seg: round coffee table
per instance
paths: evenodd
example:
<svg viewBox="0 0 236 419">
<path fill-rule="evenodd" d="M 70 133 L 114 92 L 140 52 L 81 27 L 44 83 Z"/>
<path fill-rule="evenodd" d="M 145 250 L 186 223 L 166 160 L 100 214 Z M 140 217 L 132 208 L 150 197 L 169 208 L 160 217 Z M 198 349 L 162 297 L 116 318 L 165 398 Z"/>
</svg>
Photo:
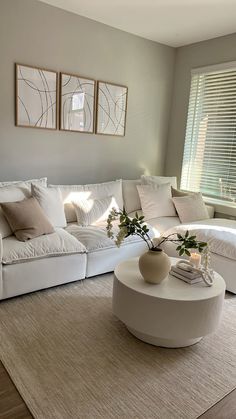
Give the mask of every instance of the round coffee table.
<svg viewBox="0 0 236 419">
<path fill-rule="evenodd" d="M 113 294 L 113 312 L 126 326 L 131 333 L 143 341 L 158 346 L 173 348 L 190 346 L 198 342 L 202 337 L 215 331 L 219 324 L 221 316 L 225 292 L 225 283 L 223 279 L 219 274 L 215 273 L 214 283 L 212 287 L 208 287 L 202 282 L 192 285 L 185 282 L 170 275 L 159 284 L 149 284 L 144 281 L 139 271 L 138 264 L 138 258 L 125 261 L 117 266 L 114 273 Z M 172 266 L 179 259 L 171 258 Z"/>
</svg>

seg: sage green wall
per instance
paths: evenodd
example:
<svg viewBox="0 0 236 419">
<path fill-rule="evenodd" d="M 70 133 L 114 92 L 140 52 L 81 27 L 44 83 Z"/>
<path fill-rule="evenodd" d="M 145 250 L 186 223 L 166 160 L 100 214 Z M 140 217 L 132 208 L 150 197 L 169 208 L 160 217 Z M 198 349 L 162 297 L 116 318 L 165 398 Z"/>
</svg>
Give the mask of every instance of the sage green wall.
<svg viewBox="0 0 236 419">
<path fill-rule="evenodd" d="M 179 181 L 180 181 L 185 134 L 191 78 L 191 69 L 195 67 L 199 67 L 216 64 L 224 62 L 236 60 L 236 34 L 217 38 L 211 40 L 198 43 L 183 47 L 177 49 L 172 105 L 169 130 L 165 169 L 165 174 L 169 176 L 173 175 L 177 175 Z"/>
<path fill-rule="evenodd" d="M 44 176 L 48 176 L 50 182 L 59 183 L 73 183 L 96 182 L 119 178 L 135 178 L 145 171 L 155 174 L 163 174 L 171 100 L 175 53 L 174 49 L 124 32 L 34 0 L 0 0 L 0 176 L 0 181 Z M 14 127 L 14 62 L 38 66 L 61 71 L 76 73 L 93 78 L 119 83 L 128 86 L 129 92 L 126 136 L 122 138 L 24 128 Z"/>
</svg>

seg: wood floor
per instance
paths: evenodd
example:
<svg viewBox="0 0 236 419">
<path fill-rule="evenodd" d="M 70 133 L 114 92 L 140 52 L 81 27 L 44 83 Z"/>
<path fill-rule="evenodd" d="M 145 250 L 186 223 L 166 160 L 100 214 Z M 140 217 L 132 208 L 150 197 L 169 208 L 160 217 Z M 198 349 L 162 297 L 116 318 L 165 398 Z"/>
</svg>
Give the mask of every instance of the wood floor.
<svg viewBox="0 0 236 419">
<path fill-rule="evenodd" d="M 9 376 L 1 362 L 0 363 L 0 419 L 32 419 L 32 416 Z M 198 418 L 201 419 L 236 419 L 236 389 L 235 389 L 220 401 Z"/>
<path fill-rule="evenodd" d="M 14 385 L 4 367 L 0 361 L 0 419 L 31 419 L 33 418 L 20 395 Z"/>
</svg>

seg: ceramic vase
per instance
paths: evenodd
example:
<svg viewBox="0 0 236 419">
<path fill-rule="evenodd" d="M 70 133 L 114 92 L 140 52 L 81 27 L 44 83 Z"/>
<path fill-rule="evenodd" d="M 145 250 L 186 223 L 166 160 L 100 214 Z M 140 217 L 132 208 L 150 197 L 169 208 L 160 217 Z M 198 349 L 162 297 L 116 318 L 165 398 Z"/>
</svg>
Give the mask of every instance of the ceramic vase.
<svg viewBox="0 0 236 419">
<path fill-rule="evenodd" d="M 171 267 L 171 263 L 169 258 L 166 254 L 162 249 L 158 249 L 154 250 L 150 250 L 139 257 L 139 270 L 145 281 L 149 283 L 158 284 L 164 280 L 168 275 L 170 271 Z"/>
</svg>

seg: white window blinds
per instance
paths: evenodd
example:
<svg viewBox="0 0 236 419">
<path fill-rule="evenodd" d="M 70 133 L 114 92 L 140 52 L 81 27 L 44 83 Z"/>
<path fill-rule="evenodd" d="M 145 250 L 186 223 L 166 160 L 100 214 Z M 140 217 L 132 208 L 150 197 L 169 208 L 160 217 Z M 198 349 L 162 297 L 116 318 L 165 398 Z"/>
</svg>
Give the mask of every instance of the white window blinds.
<svg viewBox="0 0 236 419">
<path fill-rule="evenodd" d="M 221 66 L 215 66 L 215 70 L 211 68 L 194 70 L 192 74 L 187 123 L 181 180 L 181 188 L 186 190 L 197 191 L 201 191 L 204 195 L 236 202 L 236 63 L 229 63 L 228 68 Z"/>
</svg>

